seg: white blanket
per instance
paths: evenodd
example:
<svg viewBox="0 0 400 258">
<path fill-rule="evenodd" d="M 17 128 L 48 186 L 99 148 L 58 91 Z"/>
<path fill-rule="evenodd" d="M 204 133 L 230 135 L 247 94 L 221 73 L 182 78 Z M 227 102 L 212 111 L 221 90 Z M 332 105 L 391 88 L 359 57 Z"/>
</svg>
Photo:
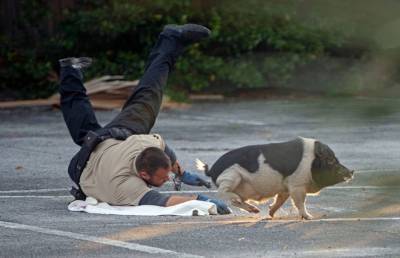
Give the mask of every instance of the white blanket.
<svg viewBox="0 0 400 258">
<path fill-rule="evenodd" d="M 217 215 L 217 209 L 215 204 L 208 202 L 194 200 L 186 202 L 176 205 L 168 207 L 163 207 L 150 205 L 132 206 L 113 206 L 103 202 L 97 202 L 97 200 L 89 196 L 85 201 L 77 200 L 71 202 L 68 206 L 68 210 L 73 211 L 81 211 L 89 213 L 102 214 L 125 215 L 150 216 L 170 215 L 183 216 L 194 216 Z"/>
</svg>

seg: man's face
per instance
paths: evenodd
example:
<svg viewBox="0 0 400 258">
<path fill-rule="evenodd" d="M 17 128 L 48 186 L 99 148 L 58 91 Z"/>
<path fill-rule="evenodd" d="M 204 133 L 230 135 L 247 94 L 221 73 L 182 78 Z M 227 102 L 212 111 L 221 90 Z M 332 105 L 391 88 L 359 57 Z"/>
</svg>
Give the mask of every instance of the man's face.
<svg viewBox="0 0 400 258">
<path fill-rule="evenodd" d="M 169 173 L 171 169 L 172 168 L 166 168 L 168 169 L 163 168 L 159 168 L 153 175 L 150 175 L 145 172 L 140 173 L 142 178 L 150 185 L 158 187 L 163 185 L 165 182 L 169 181 Z"/>
</svg>

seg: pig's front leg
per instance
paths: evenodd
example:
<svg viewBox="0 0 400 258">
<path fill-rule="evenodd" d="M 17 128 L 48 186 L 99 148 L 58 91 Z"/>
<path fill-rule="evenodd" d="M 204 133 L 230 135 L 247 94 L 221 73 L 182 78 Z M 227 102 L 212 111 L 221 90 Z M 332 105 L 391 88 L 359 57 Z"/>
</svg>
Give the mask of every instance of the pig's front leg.
<svg viewBox="0 0 400 258">
<path fill-rule="evenodd" d="M 290 195 L 292 199 L 294 204 L 298 210 L 300 217 L 303 219 L 309 220 L 313 218 L 312 215 L 311 215 L 308 213 L 305 205 L 306 193 L 305 189 L 302 187 L 295 187 L 297 188 L 290 189 Z"/>
</svg>

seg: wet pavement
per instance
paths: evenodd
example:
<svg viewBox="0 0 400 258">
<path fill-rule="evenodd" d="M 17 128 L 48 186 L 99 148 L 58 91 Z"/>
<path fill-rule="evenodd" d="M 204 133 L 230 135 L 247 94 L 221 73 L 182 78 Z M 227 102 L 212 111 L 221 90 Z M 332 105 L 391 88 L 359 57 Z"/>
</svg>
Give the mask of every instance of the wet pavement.
<svg viewBox="0 0 400 258">
<path fill-rule="evenodd" d="M 307 201 L 308 210 L 316 218 L 310 222 L 297 220 L 297 213 L 289 201 L 278 211 L 275 220 L 266 220 L 267 209 L 265 204 L 260 205 L 261 215 L 252 215 L 234 208 L 234 215 L 203 217 L 142 217 L 86 214 L 67 211 L 67 204 L 72 200 L 67 191 L 70 183 L 66 170 L 69 159 L 78 149 L 71 141 L 59 111 L 44 108 L 30 109 L 0 110 L 0 257 L 183 257 L 187 256 L 224 257 L 400 257 L 400 101 L 377 99 L 304 99 L 300 100 L 270 100 L 213 102 L 197 103 L 186 109 L 162 111 L 153 131 L 163 135 L 168 144 L 174 148 L 183 166 L 189 170 L 195 170 L 195 159 L 199 158 L 211 164 L 222 154 L 231 149 L 246 145 L 290 140 L 298 136 L 316 138 L 329 145 L 343 164 L 356 171 L 354 180 L 347 184 L 342 184 L 322 190 L 319 196 L 308 196 Z M 98 120 L 103 124 L 109 121 L 118 111 L 97 111 Z M 208 191 L 207 189 L 184 186 L 182 195 L 186 191 Z M 159 191 L 173 191 L 172 185 L 168 182 Z M 207 195 L 216 196 L 213 188 Z"/>
</svg>

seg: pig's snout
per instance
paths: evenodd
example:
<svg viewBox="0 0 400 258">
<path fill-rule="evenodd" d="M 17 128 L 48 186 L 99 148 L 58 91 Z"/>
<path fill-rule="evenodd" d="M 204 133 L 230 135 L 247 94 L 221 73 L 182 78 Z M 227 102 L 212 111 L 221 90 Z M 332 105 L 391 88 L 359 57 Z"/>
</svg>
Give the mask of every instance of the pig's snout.
<svg viewBox="0 0 400 258">
<path fill-rule="evenodd" d="M 350 181 L 354 176 L 354 170 L 350 170 L 344 166 L 340 164 L 340 168 L 339 172 L 342 176 L 344 181 Z"/>
</svg>

